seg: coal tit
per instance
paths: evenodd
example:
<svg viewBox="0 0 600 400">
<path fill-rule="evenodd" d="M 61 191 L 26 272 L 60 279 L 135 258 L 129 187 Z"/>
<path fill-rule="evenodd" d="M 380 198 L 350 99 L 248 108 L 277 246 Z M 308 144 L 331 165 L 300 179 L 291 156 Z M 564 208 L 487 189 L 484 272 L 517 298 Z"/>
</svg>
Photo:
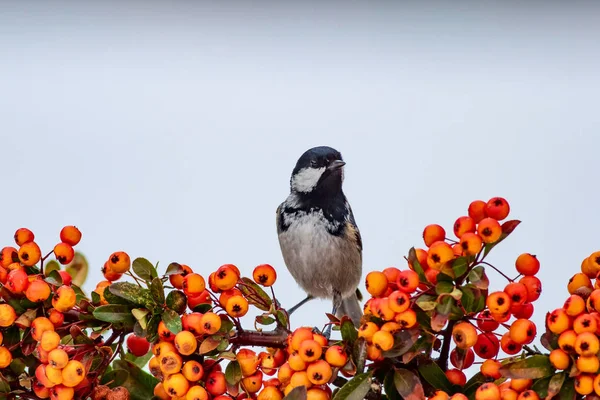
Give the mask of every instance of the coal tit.
<svg viewBox="0 0 600 400">
<path fill-rule="evenodd" d="M 350 317 L 355 325 L 359 325 L 363 313 L 357 295 L 357 288 L 361 280 L 362 272 L 362 241 L 352 210 L 342 189 L 345 163 L 340 152 L 330 147 L 321 146 L 309 149 L 298 160 L 290 178 L 290 193 L 286 200 L 277 208 L 276 222 L 279 241 L 284 261 L 290 273 L 299 285 L 309 296 L 289 311 L 292 311 L 312 298 L 320 298 L 333 299 L 333 314 L 339 317 L 346 315 Z"/>
</svg>

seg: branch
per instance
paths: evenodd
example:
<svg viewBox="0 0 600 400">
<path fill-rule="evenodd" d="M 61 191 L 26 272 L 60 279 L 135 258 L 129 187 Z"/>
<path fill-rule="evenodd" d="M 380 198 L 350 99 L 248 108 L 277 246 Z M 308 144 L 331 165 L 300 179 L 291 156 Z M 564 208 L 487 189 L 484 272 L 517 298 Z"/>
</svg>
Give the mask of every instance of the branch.
<svg viewBox="0 0 600 400">
<path fill-rule="evenodd" d="M 285 348 L 288 335 L 288 331 L 278 328 L 273 331 L 262 332 L 245 330 L 243 331 L 236 331 L 233 336 L 229 338 L 229 343 L 238 346 L 255 346 L 279 348 Z"/>
<path fill-rule="evenodd" d="M 443 332 L 442 345 L 440 356 L 437 362 L 440 368 L 445 372 L 448 367 L 448 362 L 450 347 L 452 331 L 454 326 L 457 321 L 451 320 L 446 328 Z"/>
</svg>

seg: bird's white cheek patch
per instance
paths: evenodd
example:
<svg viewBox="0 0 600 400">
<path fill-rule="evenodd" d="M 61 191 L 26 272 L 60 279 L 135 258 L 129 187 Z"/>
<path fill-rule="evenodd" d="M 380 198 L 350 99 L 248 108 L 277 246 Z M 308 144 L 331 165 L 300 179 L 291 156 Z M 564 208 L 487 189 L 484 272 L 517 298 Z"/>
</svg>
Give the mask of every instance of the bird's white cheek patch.
<svg viewBox="0 0 600 400">
<path fill-rule="evenodd" d="M 293 189 L 299 192 L 309 192 L 313 190 L 316 186 L 321 176 L 325 170 L 325 166 L 321 168 L 305 168 L 297 172 L 293 179 L 292 183 Z"/>
</svg>

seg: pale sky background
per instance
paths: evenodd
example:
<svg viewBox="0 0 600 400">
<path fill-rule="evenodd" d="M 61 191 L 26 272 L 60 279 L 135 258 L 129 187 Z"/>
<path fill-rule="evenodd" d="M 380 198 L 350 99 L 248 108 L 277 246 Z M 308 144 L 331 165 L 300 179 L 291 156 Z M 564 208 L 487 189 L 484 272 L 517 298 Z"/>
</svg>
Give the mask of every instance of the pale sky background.
<svg viewBox="0 0 600 400">
<path fill-rule="evenodd" d="M 545 312 L 561 306 L 567 295 L 566 280 L 579 269 L 581 260 L 600 247 L 598 201 L 600 54 L 600 7 L 588 3 L 468 4 L 392 5 L 388 3 L 256 3 L 252 4 L 109 2 L 98 5 L 50 2 L 3 2 L 0 14 L 0 101 L 2 245 L 11 245 L 13 232 L 22 225 L 33 230 L 46 251 L 56 243 L 61 226 L 74 223 L 84 232 L 78 249 L 88 256 L 94 270 L 84 288 L 90 292 L 101 277 L 100 268 L 112 251 L 121 250 L 162 263 L 161 273 L 171 260 L 186 263 L 205 276 L 224 263 L 234 263 L 248 276 L 256 264 L 270 263 L 280 271 L 276 291 L 288 307 L 305 297 L 285 268 L 275 234 L 275 208 L 288 194 L 289 176 L 298 157 L 311 146 L 328 145 L 339 149 L 347 160 L 345 189 L 364 239 L 364 274 L 393 265 L 405 268 L 403 257 L 411 246 L 422 246 L 421 233 L 427 223 L 441 223 L 451 232 L 453 220 L 465 214 L 470 201 L 504 195 L 512 206 L 511 217 L 524 221 L 511 237 L 494 251 L 490 261 L 514 276 L 514 260 L 523 251 L 539 255 L 544 290 L 534 318 L 542 331 Z M 323 324 L 330 302 L 312 302 L 291 319 L 293 326 Z M 506 282 L 491 270 L 492 288 L 501 290 Z"/>
</svg>

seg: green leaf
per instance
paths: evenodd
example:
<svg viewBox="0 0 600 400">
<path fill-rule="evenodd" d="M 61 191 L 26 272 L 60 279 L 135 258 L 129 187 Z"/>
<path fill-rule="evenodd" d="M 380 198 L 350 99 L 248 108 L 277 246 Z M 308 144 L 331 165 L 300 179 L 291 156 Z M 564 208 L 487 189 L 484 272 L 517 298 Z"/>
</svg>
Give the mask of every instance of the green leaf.
<svg viewBox="0 0 600 400">
<path fill-rule="evenodd" d="M 382 353 L 385 358 L 394 358 L 400 356 L 404 354 L 411 349 L 418 339 L 420 332 L 418 329 L 409 329 L 393 333 L 394 339 L 394 346 L 389 350 Z"/>
<path fill-rule="evenodd" d="M 459 257 L 453 261 L 452 267 L 455 277 L 459 277 L 466 273 L 466 272 L 468 268 L 468 261 L 466 257 Z"/>
<path fill-rule="evenodd" d="M 352 321 L 348 318 L 343 318 L 340 329 L 341 331 L 342 339 L 350 346 L 352 346 L 354 342 L 358 337 L 358 332 Z"/>
<path fill-rule="evenodd" d="M 132 261 L 132 268 L 135 274 L 142 279 L 148 283 L 152 281 L 153 279 L 158 277 L 157 271 L 152 264 L 147 259 L 139 257 Z"/>
<path fill-rule="evenodd" d="M 492 243 L 486 244 L 484 248 L 483 257 L 487 256 L 492 249 L 501 242 L 513 232 L 520 223 L 522 221 L 516 220 L 510 220 L 504 222 L 501 227 L 502 227 L 502 233 L 500 237 L 496 242 Z"/>
<path fill-rule="evenodd" d="M 452 385 L 445 374 L 440 367 L 436 363 L 431 360 L 427 360 L 419 365 L 418 370 L 423 379 L 427 382 L 433 387 L 437 389 L 445 391 L 447 393 L 453 393 Z"/>
<path fill-rule="evenodd" d="M 241 368 L 238 361 L 231 361 L 227 366 L 225 372 L 225 377 L 228 384 L 232 386 L 237 385 L 241 381 L 243 377 L 242 373 Z"/>
<path fill-rule="evenodd" d="M 451 276 L 441 272 L 436 276 L 436 281 L 439 282 L 447 282 L 452 283 L 454 282 L 454 278 Z"/>
<path fill-rule="evenodd" d="M 487 381 L 487 378 L 479 372 L 472 377 L 467 382 L 464 386 L 462 392 L 471 400 L 475 400 L 475 395 L 477 388 Z"/>
<path fill-rule="evenodd" d="M 256 323 L 262 325 L 270 325 L 276 322 L 277 321 L 273 318 L 268 315 L 270 314 L 262 314 L 264 315 L 260 315 L 255 318 Z"/>
<path fill-rule="evenodd" d="M 51 271 L 59 271 L 60 269 L 60 264 L 55 260 L 49 260 L 44 266 L 44 273 L 47 277 L 49 275 Z"/>
<path fill-rule="evenodd" d="M 196 306 L 193 309 L 194 312 L 198 312 L 203 314 L 211 310 L 213 307 L 212 305 L 207 303 L 203 303 Z"/>
<path fill-rule="evenodd" d="M 438 295 L 440 294 L 449 293 L 453 291 L 454 287 L 453 282 L 441 281 L 441 282 L 436 283 L 435 290 Z"/>
<path fill-rule="evenodd" d="M 4 376 L 0 376 L 0 393 L 7 393 L 11 392 L 10 384 L 9 383 Z"/>
<path fill-rule="evenodd" d="M 129 352 L 126 354 L 125 359 L 135 364 L 140 368 L 144 368 L 148 362 L 154 355 L 152 351 L 148 351 L 144 356 L 138 357 Z"/>
<path fill-rule="evenodd" d="M 149 311 L 145 309 L 132 309 L 132 313 L 135 318 L 139 323 L 142 329 L 146 329 L 147 325 L 147 319 L 146 317 L 149 313 Z"/>
<path fill-rule="evenodd" d="M 175 335 L 182 331 L 182 322 L 180 317 L 174 310 L 166 309 L 162 315 L 162 320 L 167 328 L 171 333 Z"/>
<path fill-rule="evenodd" d="M 266 294 L 263 289 L 250 279 L 242 276 L 241 280 L 243 284 L 238 286 L 240 290 L 249 303 L 255 306 L 263 311 L 269 311 L 272 303 L 272 299 Z"/>
<path fill-rule="evenodd" d="M 429 311 L 434 310 L 437 306 L 437 299 L 435 296 L 429 295 L 422 295 L 417 298 L 416 303 L 423 311 Z"/>
<path fill-rule="evenodd" d="M 477 266 L 470 271 L 468 275 L 469 282 L 479 289 L 484 290 L 488 289 L 489 285 L 489 280 L 485 272 L 485 268 L 482 266 Z"/>
<path fill-rule="evenodd" d="M 306 386 L 301 385 L 303 386 L 298 386 L 289 392 L 287 396 L 285 396 L 283 400 L 306 400 L 307 398 L 307 390 Z"/>
<path fill-rule="evenodd" d="M 94 309 L 93 314 L 94 317 L 99 320 L 112 323 L 121 323 L 133 326 L 135 320 L 133 316 L 129 307 L 125 305 L 110 304 L 108 305 L 100 306 Z"/>
<path fill-rule="evenodd" d="M 88 274 L 89 266 L 87 260 L 81 253 L 75 251 L 75 255 L 71 263 L 66 265 L 65 270 L 71 275 L 72 279 L 72 285 L 81 286 L 84 284 Z"/>
<path fill-rule="evenodd" d="M 168 276 L 178 274 L 180 274 L 185 271 L 184 270 L 180 263 L 173 262 L 169 264 L 166 271 L 165 276 Z"/>
<path fill-rule="evenodd" d="M 477 300 L 482 297 L 481 290 L 475 287 L 474 285 L 468 284 L 461 288 L 462 292 L 462 296 L 460 300 L 463 307 L 468 314 L 476 313 L 483 310 L 479 308 L 480 304 L 481 303 Z"/>
<path fill-rule="evenodd" d="M 110 388 L 114 388 L 118 386 L 122 386 L 127 380 L 129 377 L 129 371 L 122 369 L 115 369 L 103 375 L 100 382 L 102 385 L 106 385 L 110 387 Z"/>
<path fill-rule="evenodd" d="M 289 323 L 288 316 L 283 310 L 277 310 L 276 315 L 277 321 L 279 325 L 280 326 L 286 329 L 290 328 L 289 327 Z"/>
<path fill-rule="evenodd" d="M 91 294 L 91 299 L 93 304 L 99 304 L 101 302 L 101 298 L 99 294 L 97 292 L 93 291 Z"/>
<path fill-rule="evenodd" d="M 389 400 L 402 400 L 402 398 L 398 392 L 397 391 L 394 382 L 394 371 L 390 370 L 387 374 L 384 379 L 383 385 L 384 387 L 384 391 L 386 395 Z"/>
<path fill-rule="evenodd" d="M 52 270 L 48 272 L 48 270 L 45 270 L 45 275 L 47 276 L 43 279 L 48 283 L 55 286 L 62 286 L 63 283 L 62 278 L 60 274 L 57 270 Z"/>
<path fill-rule="evenodd" d="M 535 381 L 534 382 L 531 388 L 533 390 L 537 393 L 541 400 L 542 399 L 546 399 L 548 395 L 548 390 L 549 384 L 551 377 L 547 377 L 545 378 L 539 379 Z"/>
<path fill-rule="evenodd" d="M 146 339 L 151 343 L 155 342 L 158 337 L 157 333 L 158 329 L 158 326 L 161 320 L 161 319 L 160 315 L 155 315 L 150 318 L 146 330 Z"/>
<path fill-rule="evenodd" d="M 550 378 L 549 384 L 547 389 L 547 393 L 546 400 L 550 400 L 560 393 L 561 390 L 566 378 L 566 373 L 558 373 L 554 375 Z"/>
<path fill-rule="evenodd" d="M 395 371 L 394 378 L 394 382 L 397 392 L 402 396 L 404 400 L 425 400 L 424 390 L 420 380 L 416 374 L 406 369 L 400 368 Z"/>
<path fill-rule="evenodd" d="M 142 370 L 132 362 L 124 360 L 116 360 L 113 364 L 115 370 L 122 369 L 128 371 L 129 375 L 127 380 L 122 385 L 130 391 L 131 400 L 147 400 L 153 396 L 154 387 L 158 384 L 158 380 L 148 373 Z"/>
<path fill-rule="evenodd" d="M 365 396 L 369 392 L 371 385 L 371 381 L 372 373 L 363 373 L 357 375 L 343 386 L 340 389 L 333 398 L 333 400 L 364 400 Z"/>
<path fill-rule="evenodd" d="M 165 302 L 164 288 L 161 279 L 157 277 L 155 277 L 152 281 L 150 287 L 151 295 L 155 302 L 160 305 L 163 305 Z"/>
<path fill-rule="evenodd" d="M 561 400 L 575 400 L 577 394 L 575 390 L 574 382 L 574 378 L 568 378 L 564 382 L 558 395 L 558 399 Z"/>
<path fill-rule="evenodd" d="M 417 257 L 415 248 L 413 246 L 409 251 L 408 256 L 408 260 L 417 274 L 421 283 L 428 283 L 428 281 L 423 269 L 423 268 L 420 264 Z"/>
<path fill-rule="evenodd" d="M 535 355 L 525 359 L 503 365 L 500 369 L 501 376 L 513 379 L 537 379 L 546 377 L 552 375 L 555 371 L 551 364 L 547 355 Z"/>
<path fill-rule="evenodd" d="M 108 288 L 109 291 L 116 296 L 135 304 L 147 307 L 154 304 L 150 291 L 130 282 L 117 282 L 111 284 Z"/>
<path fill-rule="evenodd" d="M 354 343 L 352 350 L 352 356 L 356 369 L 357 373 L 363 373 L 365 368 L 367 353 L 367 343 L 365 338 L 358 338 Z"/>
</svg>

